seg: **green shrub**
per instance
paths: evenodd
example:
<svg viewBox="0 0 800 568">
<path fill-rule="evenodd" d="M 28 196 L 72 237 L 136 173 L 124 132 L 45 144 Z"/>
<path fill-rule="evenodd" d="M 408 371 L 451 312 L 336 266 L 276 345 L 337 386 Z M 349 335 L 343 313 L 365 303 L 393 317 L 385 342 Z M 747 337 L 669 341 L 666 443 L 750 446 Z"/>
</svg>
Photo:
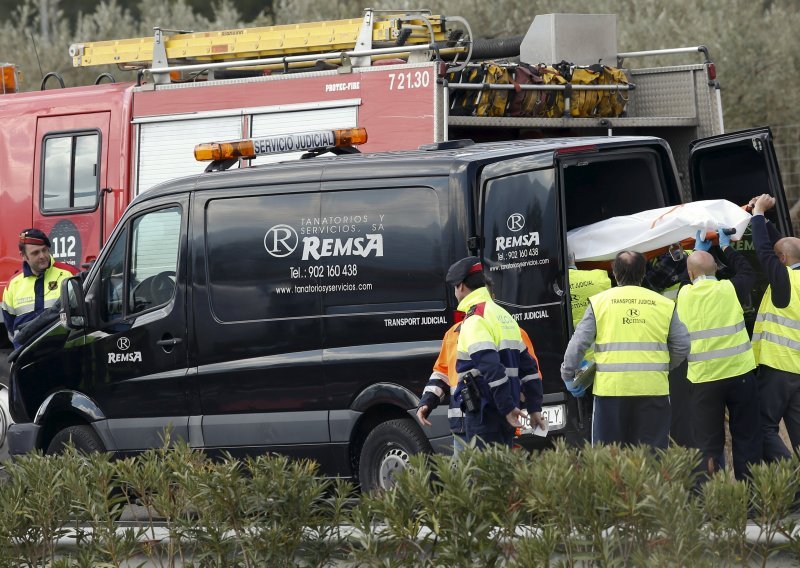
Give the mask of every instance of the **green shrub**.
<svg viewBox="0 0 800 568">
<path fill-rule="evenodd" d="M 357 496 L 351 482 L 321 478 L 314 462 L 269 455 L 254 458 L 213 460 L 182 442 L 173 445 L 167 440 L 164 447 L 116 461 L 106 454 L 82 455 L 70 449 L 62 456 L 27 455 L 7 465 L 7 479 L 0 492 L 0 566 L 128 566 L 147 560 L 154 566 L 329 566 L 334 563 L 355 566 L 479 566 L 588 565 L 707 566 L 763 564 L 776 552 L 798 558 L 800 539 L 794 515 L 800 484 L 798 459 L 754 467 L 749 482 L 735 482 L 721 472 L 698 486 L 696 452 L 675 448 L 665 451 L 610 446 L 576 449 L 557 443 L 554 449 L 532 454 L 503 448 L 465 449 L 460 456 L 414 456 L 392 490 Z M 138 522 L 121 528 L 117 521 L 124 506 L 137 506 Z M 758 523 L 762 534 L 756 542 L 748 534 L 748 514 Z M 68 534 L 75 538 L 78 546 L 58 548 L 58 539 Z"/>
<path fill-rule="evenodd" d="M 0 492 L 0 544 L 5 552 L 3 562 L 6 566 L 40 566 L 53 562 L 56 557 L 56 547 L 58 539 L 69 532 L 68 522 L 72 498 L 65 485 L 65 471 L 79 467 L 73 454 L 44 458 L 38 454 L 32 454 L 18 459 L 6 469 L 8 477 Z"/>
</svg>

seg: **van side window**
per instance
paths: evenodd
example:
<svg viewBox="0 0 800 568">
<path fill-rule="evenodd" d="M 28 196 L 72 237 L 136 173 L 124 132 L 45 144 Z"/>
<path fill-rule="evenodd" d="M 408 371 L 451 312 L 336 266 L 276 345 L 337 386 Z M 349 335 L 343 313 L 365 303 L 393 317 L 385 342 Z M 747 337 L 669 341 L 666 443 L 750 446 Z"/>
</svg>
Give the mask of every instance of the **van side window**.
<svg viewBox="0 0 800 568">
<path fill-rule="evenodd" d="M 563 279 L 559 278 L 560 239 L 560 214 L 552 169 L 542 169 L 491 179 L 485 184 L 483 219 L 484 253 L 485 272 L 491 281 L 493 293 L 499 302 L 524 307 L 560 302 L 559 288 L 553 287 Z"/>
<path fill-rule="evenodd" d="M 171 207 L 142 215 L 133 221 L 128 274 L 127 290 L 129 302 L 129 313 L 138 313 L 165 304 L 171 300 L 174 294 L 180 240 L 181 218 L 181 211 L 179 207 Z"/>
<path fill-rule="evenodd" d="M 262 195 L 211 200 L 206 204 L 205 227 L 209 295 L 214 316 L 222 322 L 258 321 L 283 318 L 312 317 L 321 315 L 321 290 L 318 286 L 324 282 L 324 259 L 304 258 L 307 254 L 304 242 L 311 234 L 312 220 L 320 218 L 320 198 L 318 193 L 295 193 Z"/>
<path fill-rule="evenodd" d="M 318 263 L 325 267 L 322 283 L 327 287 L 323 300 L 325 314 L 440 310 L 446 307 L 442 299 L 446 247 L 443 243 L 437 192 L 429 187 L 393 187 L 362 190 L 324 192 L 322 198 L 322 215 L 305 228 L 307 236 L 304 241 L 308 264 Z"/>
<path fill-rule="evenodd" d="M 102 305 L 102 320 L 108 322 L 121 318 L 124 310 L 124 271 L 125 249 L 127 241 L 127 227 L 119 235 L 104 263 L 100 273 Z"/>
<path fill-rule="evenodd" d="M 100 136 L 98 132 L 85 132 L 77 134 L 62 134 L 46 137 L 43 146 L 41 187 L 42 191 L 42 199 L 41 208 L 43 212 L 60 211 L 71 209 L 93 209 L 97 204 L 99 172 Z"/>
</svg>

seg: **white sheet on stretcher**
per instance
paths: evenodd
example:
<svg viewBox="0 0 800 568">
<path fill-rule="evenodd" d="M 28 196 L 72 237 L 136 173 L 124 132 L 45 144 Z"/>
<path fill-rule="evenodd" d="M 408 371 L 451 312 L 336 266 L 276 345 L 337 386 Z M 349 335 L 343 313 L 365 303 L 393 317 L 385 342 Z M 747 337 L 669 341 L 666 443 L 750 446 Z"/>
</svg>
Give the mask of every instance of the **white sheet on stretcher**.
<svg viewBox="0 0 800 568">
<path fill-rule="evenodd" d="M 732 236 L 732 240 L 740 240 L 750 220 L 751 216 L 737 205 L 727 200 L 708 200 L 689 203 L 677 206 L 649 210 L 631 215 L 615 217 L 575 229 L 568 232 L 568 243 L 577 261 L 613 259 L 619 251 L 631 250 L 643 253 L 671 245 L 687 238 L 694 238 L 697 230 L 706 231 L 716 231 L 718 227 L 736 228 L 736 234 Z"/>
</svg>

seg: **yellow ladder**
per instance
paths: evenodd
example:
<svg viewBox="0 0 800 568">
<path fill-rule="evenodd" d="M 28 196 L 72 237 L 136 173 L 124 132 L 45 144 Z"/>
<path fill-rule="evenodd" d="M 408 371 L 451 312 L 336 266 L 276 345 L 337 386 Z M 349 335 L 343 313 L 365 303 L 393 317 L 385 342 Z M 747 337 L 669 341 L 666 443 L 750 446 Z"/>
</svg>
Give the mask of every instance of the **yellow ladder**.
<svg viewBox="0 0 800 568">
<path fill-rule="evenodd" d="M 415 45 L 446 41 L 448 34 L 445 17 L 432 15 L 425 11 L 377 15 L 374 11 L 366 10 L 364 18 L 206 32 L 184 32 L 155 28 L 155 37 L 91 42 L 71 44 L 69 51 L 75 67 L 116 64 L 123 68 L 140 69 L 174 62 L 189 63 L 212 62 L 350 50 L 356 48 L 370 49 L 376 44 Z M 164 32 L 174 33 L 167 36 Z"/>
</svg>

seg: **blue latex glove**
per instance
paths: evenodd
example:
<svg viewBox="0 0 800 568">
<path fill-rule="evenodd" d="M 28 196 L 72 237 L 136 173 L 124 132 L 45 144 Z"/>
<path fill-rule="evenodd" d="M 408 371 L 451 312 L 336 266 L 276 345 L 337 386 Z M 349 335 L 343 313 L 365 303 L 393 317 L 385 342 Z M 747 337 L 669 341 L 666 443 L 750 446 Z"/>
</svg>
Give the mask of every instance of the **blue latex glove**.
<svg viewBox="0 0 800 568">
<path fill-rule="evenodd" d="M 573 380 L 566 380 L 564 382 L 568 391 L 575 397 L 579 398 L 585 395 L 586 389 L 585 387 L 577 383 Z"/>
<path fill-rule="evenodd" d="M 696 243 L 695 242 L 694 250 L 705 251 L 705 252 L 709 251 L 712 245 L 711 241 L 708 241 L 703 238 L 705 234 L 701 235 L 701 230 L 697 230 L 695 239 Z"/>
<path fill-rule="evenodd" d="M 731 242 L 731 236 L 724 233 L 725 227 L 720 226 L 718 229 L 718 235 L 719 243 L 720 247 L 730 246 Z"/>
</svg>

